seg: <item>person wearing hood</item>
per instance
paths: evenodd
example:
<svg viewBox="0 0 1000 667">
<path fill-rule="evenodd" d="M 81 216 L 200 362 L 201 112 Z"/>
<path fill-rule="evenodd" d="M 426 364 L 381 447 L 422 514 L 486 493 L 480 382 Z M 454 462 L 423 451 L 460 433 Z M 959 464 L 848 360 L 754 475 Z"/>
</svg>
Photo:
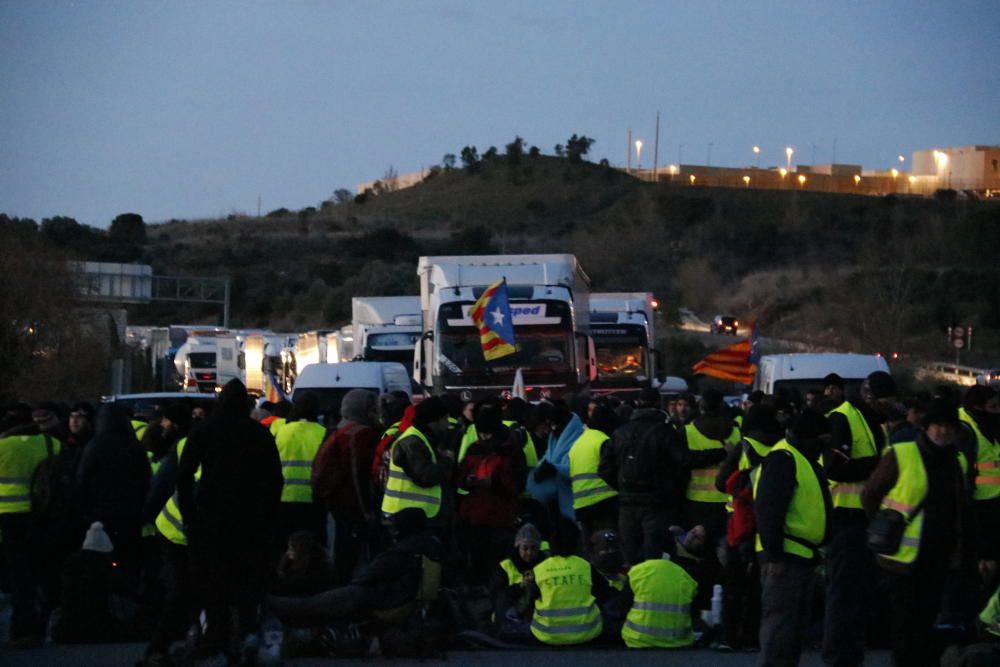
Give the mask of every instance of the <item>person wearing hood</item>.
<svg viewBox="0 0 1000 667">
<path fill-rule="evenodd" d="M 652 388 L 641 391 L 638 408 L 632 411 L 629 422 L 614 431 L 610 441 L 602 450 L 598 472 L 602 479 L 619 493 L 618 530 L 624 554 L 629 563 L 639 562 L 641 554 L 655 552 L 658 542 L 667 532 L 670 526 L 681 523 L 684 494 L 688 476 L 685 466 L 683 446 L 675 430 L 668 425 L 666 413 L 659 408 L 660 400 L 659 392 Z M 660 553 L 671 550 L 660 544 Z"/>
<path fill-rule="evenodd" d="M 761 565 L 762 599 L 759 666 L 797 665 L 803 648 L 809 616 L 810 600 L 810 585 L 821 546 L 827 539 L 832 502 L 826 480 L 818 464 L 829 429 L 827 421 L 821 414 L 806 410 L 791 422 L 785 439 L 777 443 L 764 459 L 753 487 L 753 499 L 758 530 L 756 549 Z"/>
<path fill-rule="evenodd" d="M 966 455 L 973 464 L 973 508 L 978 524 L 980 570 L 985 591 L 995 590 L 1000 582 L 1000 575 L 997 564 L 1000 560 L 1000 427 L 1000 394 L 993 388 L 977 385 L 968 389 L 963 399 L 963 404 L 958 413 L 965 433 Z"/>
<path fill-rule="evenodd" d="M 344 395 L 340 407 L 341 420 L 323 441 L 313 463 L 311 474 L 311 483 L 314 497 L 323 504 L 335 521 L 334 564 L 338 583 L 346 583 L 363 555 L 369 555 L 375 544 L 377 523 L 370 470 L 379 438 L 376 429 L 376 398 L 373 392 L 362 389 L 352 389 Z"/>
<path fill-rule="evenodd" d="M 703 525 L 708 533 L 711 544 L 716 545 L 725 535 L 727 516 L 725 505 L 729 499 L 728 495 L 718 490 L 716 484 L 719 468 L 730 450 L 736 446 L 740 438 L 739 430 L 735 425 L 720 392 L 710 389 L 703 392 L 699 406 L 699 415 L 683 427 L 684 447 L 687 453 L 687 465 L 690 475 L 686 493 L 686 526 Z"/>
<path fill-rule="evenodd" d="M 433 396 L 424 400 L 415 407 L 412 424 L 391 444 L 388 477 L 381 508 L 382 512 L 389 517 L 408 508 L 419 508 L 429 520 L 439 516 L 442 505 L 442 484 L 450 480 L 454 464 L 454 453 L 446 447 L 450 435 L 448 411 L 444 402 L 438 397 Z"/>
<path fill-rule="evenodd" d="M 903 522 L 903 531 L 894 551 L 879 553 L 878 562 L 889 575 L 891 611 L 891 646 L 895 664 L 910 667 L 938 665 L 939 659 L 934 631 L 935 621 L 942 609 L 945 590 L 950 580 L 961 580 L 960 572 L 971 569 L 972 540 L 974 531 L 966 473 L 968 463 L 957 447 L 960 422 L 956 409 L 950 402 L 938 399 L 928 405 L 921 431 L 915 441 L 894 444 L 885 452 L 862 491 L 861 500 L 865 512 L 871 517 L 896 514 Z"/>
<path fill-rule="evenodd" d="M 274 440 L 266 428 L 249 417 L 251 402 L 245 386 L 236 378 L 225 385 L 210 416 L 190 433 L 178 464 L 177 481 L 178 504 L 186 531 L 194 580 L 204 603 L 209 628 L 200 652 L 213 658 L 227 649 L 231 618 L 230 608 L 236 606 L 240 637 L 251 644 L 259 625 L 258 612 L 266 581 L 270 548 L 273 543 L 283 483 L 281 463 Z M 201 470 L 195 493 L 196 472 L 200 466 Z"/>
<path fill-rule="evenodd" d="M 570 478 L 569 452 L 572 446 L 583 433 L 585 428 L 582 419 L 562 401 L 551 404 L 541 424 L 542 428 L 548 427 L 547 446 L 539 464 L 528 478 L 527 489 L 536 500 L 546 507 L 547 515 L 545 522 L 547 526 L 555 526 L 560 515 L 574 519 L 572 486 Z M 536 433 L 535 442 L 539 442 L 539 437 Z"/>
<path fill-rule="evenodd" d="M 130 423 L 128 411 L 116 404 L 103 404 L 98 411 L 95 435 L 83 452 L 78 471 L 80 507 L 86 526 L 100 520 L 116 548 L 116 554 L 123 571 L 138 573 L 141 557 L 141 533 L 144 507 L 151 480 L 151 470 L 147 457 L 140 447 Z"/>
<path fill-rule="evenodd" d="M 326 544 L 325 519 L 325 510 L 314 497 L 311 481 L 311 473 L 316 456 L 327 434 L 325 426 L 319 422 L 319 399 L 315 393 L 307 391 L 296 394 L 293 410 L 286 423 L 277 429 L 275 441 L 281 463 L 284 482 L 281 497 L 278 530 L 275 540 L 275 553 L 280 557 L 291 534 L 303 530 L 311 532 L 320 544 Z"/>
</svg>

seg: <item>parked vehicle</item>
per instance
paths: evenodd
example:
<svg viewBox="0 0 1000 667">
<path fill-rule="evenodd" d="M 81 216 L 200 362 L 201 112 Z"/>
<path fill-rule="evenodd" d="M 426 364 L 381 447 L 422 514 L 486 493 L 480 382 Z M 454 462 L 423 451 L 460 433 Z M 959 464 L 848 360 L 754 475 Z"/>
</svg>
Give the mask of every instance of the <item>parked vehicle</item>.
<svg viewBox="0 0 1000 667">
<path fill-rule="evenodd" d="M 885 358 L 878 355 L 870 355 L 847 353 L 795 353 L 791 354 L 763 355 L 760 359 L 753 386 L 754 390 L 759 389 L 768 394 L 784 391 L 803 395 L 809 390 L 823 390 L 823 377 L 835 372 L 843 379 L 848 393 L 857 393 L 866 377 L 874 371 L 891 372 Z"/>
<path fill-rule="evenodd" d="M 521 369 L 529 399 L 575 391 L 591 382 L 597 376 L 593 342 L 589 335 L 589 279 L 573 255 L 530 255 L 420 257 L 417 271 L 421 288 L 422 336 L 415 353 L 414 379 L 431 393 L 456 392 L 464 397 L 473 399 L 511 389 L 517 370 Z M 470 316 L 473 305 L 489 285 L 502 278 L 506 280 L 517 347 L 517 353 L 487 362 L 482 353 L 479 333 Z"/>
<path fill-rule="evenodd" d="M 354 338 L 357 342 L 355 359 L 368 361 L 395 361 L 403 364 L 412 373 L 414 350 L 422 334 L 422 320 L 419 296 L 386 296 L 382 297 L 353 297 L 352 302 L 352 329 Z"/>
<path fill-rule="evenodd" d="M 976 376 L 976 384 L 993 387 L 1000 387 L 1000 369 L 988 369 Z"/>
<path fill-rule="evenodd" d="M 218 391 L 230 380 L 236 378 L 243 379 L 243 369 L 241 365 L 240 345 L 235 336 L 231 334 L 217 334 L 213 332 L 196 332 L 188 337 L 185 343 L 179 347 L 174 357 L 174 363 L 178 373 L 183 391 L 208 393 Z"/>
<path fill-rule="evenodd" d="M 309 391 L 315 393 L 319 399 L 320 413 L 329 416 L 326 423 L 332 426 L 336 424 L 340 417 L 340 403 L 346 393 L 355 388 L 367 389 L 379 395 L 397 390 L 404 391 L 412 397 L 410 377 L 405 367 L 397 362 L 357 362 L 311 364 L 300 369 L 292 393 L 292 401 L 302 392 Z"/>
<path fill-rule="evenodd" d="M 164 392 L 117 394 L 102 396 L 101 402 L 114 404 L 122 406 L 131 414 L 138 417 L 148 418 L 156 414 L 161 414 L 168 407 L 179 403 L 189 406 L 192 411 L 196 407 L 203 407 L 209 412 L 214 404 L 216 393 Z"/>
<path fill-rule="evenodd" d="M 590 333 L 593 339 L 596 353 L 597 377 L 592 386 L 594 394 L 613 393 L 627 395 L 637 395 L 643 388 L 653 386 L 656 374 L 653 294 L 646 292 L 623 292 L 619 293 L 592 293 L 590 297 Z"/>
</svg>

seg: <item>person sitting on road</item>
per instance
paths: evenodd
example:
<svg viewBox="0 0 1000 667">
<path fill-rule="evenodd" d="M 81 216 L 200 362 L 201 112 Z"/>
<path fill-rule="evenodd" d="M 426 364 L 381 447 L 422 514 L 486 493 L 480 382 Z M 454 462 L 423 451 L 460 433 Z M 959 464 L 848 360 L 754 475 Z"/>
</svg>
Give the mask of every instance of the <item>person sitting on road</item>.
<svg viewBox="0 0 1000 667">
<path fill-rule="evenodd" d="M 541 534 L 533 524 L 528 523 L 521 526 L 514 539 L 514 547 L 509 557 L 500 562 L 493 574 L 491 582 L 491 599 L 493 603 L 495 626 L 499 635 L 508 638 L 529 638 L 529 627 L 532 611 L 531 585 L 534 581 L 533 568 L 549 554 L 543 551 Z"/>
</svg>

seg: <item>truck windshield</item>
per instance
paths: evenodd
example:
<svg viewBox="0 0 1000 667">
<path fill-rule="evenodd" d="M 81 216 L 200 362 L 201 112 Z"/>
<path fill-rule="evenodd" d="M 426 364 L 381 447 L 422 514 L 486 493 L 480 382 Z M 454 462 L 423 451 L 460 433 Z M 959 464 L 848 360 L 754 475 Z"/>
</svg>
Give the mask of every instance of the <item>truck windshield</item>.
<svg viewBox="0 0 1000 667">
<path fill-rule="evenodd" d="M 412 351 L 419 339 L 422 333 L 418 332 L 394 332 L 370 334 L 367 338 L 367 348 L 371 350 L 382 350 L 391 349 L 408 348 Z"/>
<path fill-rule="evenodd" d="M 462 376 L 467 380 L 478 382 L 485 376 L 497 374 L 513 375 L 518 368 L 535 376 L 564 375 L 574 371 L 572 320 L 568 304 L 559 302 L 536 303 L 526 316 L 518 316 L 518 302 L 511 302 L 515 315 L 514 324 L 517 353 L 487 362 L 483 356 L 479 334 L 467 316 L 470 304 L 452 303 L 443 305 L 440 310 L 436 335 L 437 358 L 442 376 Z"/>
<path fill-rule="evenodd" d="M 641 380 L 648 380 L 646 334 L 643 329 L 634 325 L 616 325 L 612 327 L 591 326 L 596 349 L 599 380 L 618 380 L 622 379 Z"/>
<path fill-rule="evenodd" d="M 188 356 L 188 362 L 191 368 L 203 369 L 208 368 L 214 368 L 216 365 L 216 352 L 200 352 L 198 353 L 190 353 Z"/>
</svg>

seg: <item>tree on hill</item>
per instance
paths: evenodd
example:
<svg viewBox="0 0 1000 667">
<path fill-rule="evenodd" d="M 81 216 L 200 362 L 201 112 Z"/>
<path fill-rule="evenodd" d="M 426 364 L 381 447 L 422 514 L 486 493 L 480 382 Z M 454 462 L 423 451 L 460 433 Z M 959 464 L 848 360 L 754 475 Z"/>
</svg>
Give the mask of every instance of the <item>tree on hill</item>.
<svg viewBox="0 0 1000 667">
<path fill-rule="evenodd" d="M 588 153 L 595 140 L 584 135 L 578 136 L 574 133 L 568 141 L 565 149 L 567 158 L 572 162 L 580 162 L 584 156 Z"/>
<path fill-rule="evenodd" d="M 516 136 L 514 141 L 505 145 L 505 154 L 510 165 L 515 165 L 519 164 L 524 153 L 524 141 L 520 136 Z"/>
<path fill-rule="evenodd" d="M 141 215 L 133 213 L 124 213 L 117 216 L 111 223 L 109 230 L 109 237 L 111 241 L 129 244 L 141 244 L 145 242 L 146 236 L 146 227 L 143 219 Z"/>
<path fill-rule="evenodd" d="M 449 170 L 454 169 L 457 161 L 456 155 L 448 153 L 444 155 L 442 159 L 442 164 L 445 170 Z"/>
<path fill-rule="evenodd" d="M 95 239 L 94 229 L 81 224 L 73 218 L 65 216 L 55 216 L 43 219 L 40 229 L 40 232 L 43 238 L 57 245 L 67 247 L 85 247 L 90 245 Z"/>
<path fill-rule="evenodd" d="M 482 161 L 490 161 L 495 159 L 498 153 L 496 146 L 490 146 L 488 150 L 482 154 Z"/>
<path fill-rule="evenodd" d="M 563 157 L 565 153 L 563 144 L 556 144 L 554 147 L 554 152 L 557 157 Z"/>
<path fill-rule="evenodd" d="M 480 168 L 481 162 L 477 149 L 473 146 L 465 146 L 461 152 L 461 160 L 464 168 L 470 173 L 477 171 Z"/>
<path fill-rule="evenodd" d="M 338 204 L 342 204 L 347 203 L 353 200 L 354 196 L 352 192 L 345 188 L 339 188 L 334 191 L 333 196 L 334 201 Z"/>
</svg>

